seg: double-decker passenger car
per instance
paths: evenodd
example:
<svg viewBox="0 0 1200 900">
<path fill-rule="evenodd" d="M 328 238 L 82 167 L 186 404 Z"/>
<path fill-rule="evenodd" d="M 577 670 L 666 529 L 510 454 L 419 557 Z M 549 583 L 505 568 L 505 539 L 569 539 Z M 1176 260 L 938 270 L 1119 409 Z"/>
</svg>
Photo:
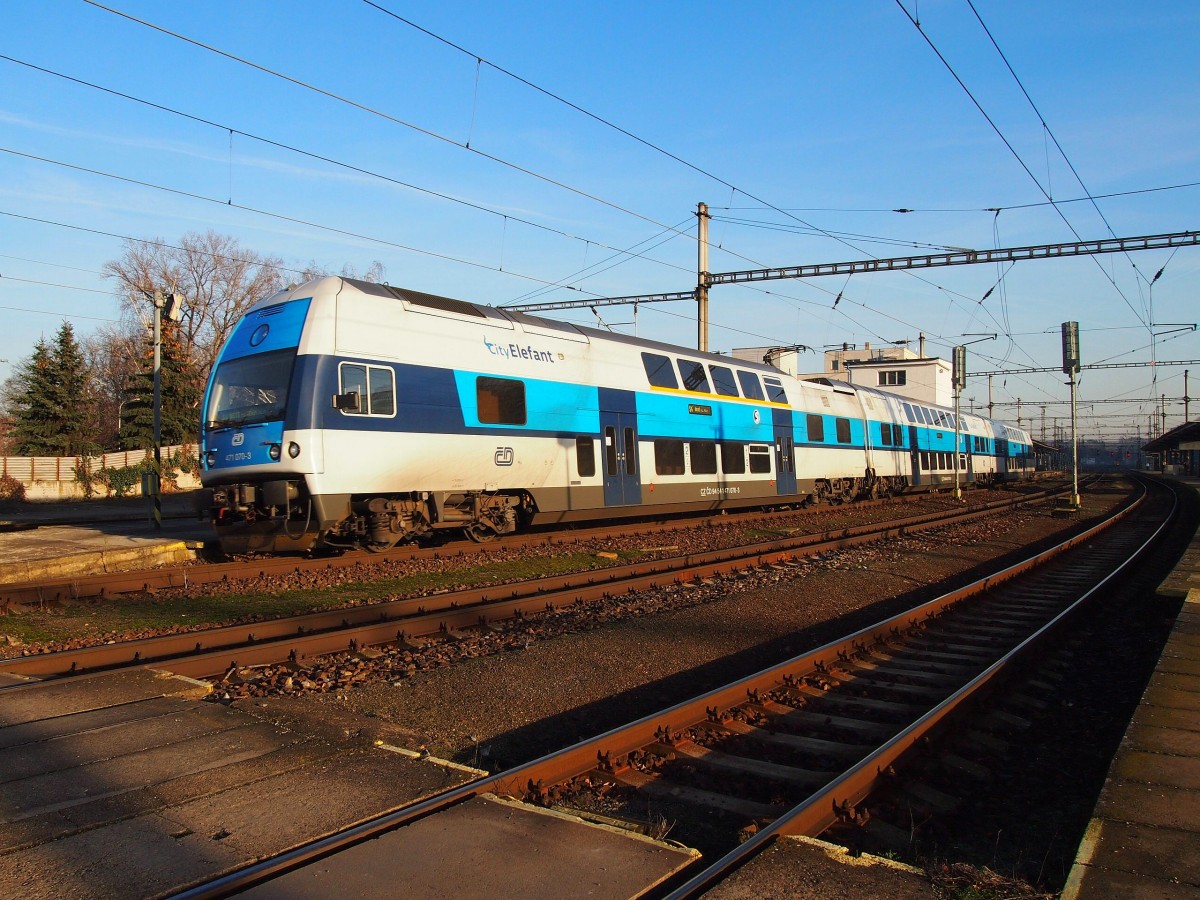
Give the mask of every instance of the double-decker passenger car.
<svg viewBox="0 0 1200 900">
<path fill-rule="evenodd" d="M 248 310 L 220 354 L 206 392 L 201 444 L 204 505 L 227 552 L 304 550 L 319 546 L 380 548 L 458 528 L 479 541 L 536 524 L 669 512 L 842 500 L 947 484 L 954 480 L 954 412 L 877 390 L 833 381 L 800 381 L 770 366 L 558 322 L 491 307 L 350 279 L 328 277 L 280 292 Z M 1026 432 L 965 413 L 959 417 L 958 469 L 963 483 L 1019 477 L 1033 464 Z"/>
</svg>

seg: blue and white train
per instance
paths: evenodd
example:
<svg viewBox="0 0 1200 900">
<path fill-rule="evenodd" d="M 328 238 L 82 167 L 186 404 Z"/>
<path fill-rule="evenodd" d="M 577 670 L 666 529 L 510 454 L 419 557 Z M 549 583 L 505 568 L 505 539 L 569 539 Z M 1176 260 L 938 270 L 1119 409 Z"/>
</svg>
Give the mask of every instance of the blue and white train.
<svg viewBox="0 0 1200 900">
<path fill-rule="evenodd" d="M 280 292 L 249 309 L 223 348 L 206 390 L 201 442 L 203 493 L 201 503 L 227 552 L 306 550 L 319 547 L 380 549 L 458 528 L 479 541 L 539 524 L 673 512 L 846 500 L 948 484 L 954 479 L 954 412 L 879 390 L 827 380 L 800 381 L 770 366 L 347 278 L 327 277 Z M 964 484 L 1026 477 L 1033 465 L 1029 434 L 1002 423 L 963 413 L 958 467 Z"/>
</svg>

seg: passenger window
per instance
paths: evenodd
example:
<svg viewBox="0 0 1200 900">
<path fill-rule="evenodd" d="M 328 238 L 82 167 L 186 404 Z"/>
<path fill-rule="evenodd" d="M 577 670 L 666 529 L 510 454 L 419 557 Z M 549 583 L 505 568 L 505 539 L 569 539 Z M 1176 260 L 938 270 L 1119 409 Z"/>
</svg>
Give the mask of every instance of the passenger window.
<svg viewBox="0 0 1200 900">
<path fill-rule="evenodd" d="M 668 357 L 643 351 L 642 356 L 643 363 L 648 380 L 652 386 L 665 388 L 678 389 L 678 384 L 671 361 Z"/>
<path fill-rule="evenodd" d="M 366 365 L 343 364 L 340 368 L 340 388 L 339 392 L 343 394 L 354 393 L 358 395 L 359 408 L 356 412 L 360 414 L 366 414 L 368 410 L 369 396 L 367 391 L 366 370 Z"/>
<path fill-rule="evenodd" d="M 780 380 L 773 377 L 765 376 L 763 380 L 765 385 L 768 398 L 771 402 L 782 403 L 788 403 L 787 397 Z"/>
<path fill-rule="evenodd" d="M 835 421 L 837 442 L 841 444 L 849 444 L 851 441 L 851 430 L 849 420 L 844 418 L 837 418 Z"/>
<path fill-rule="evenodd" d="M 477 411 L 480 422 L 486 424 L 503 424 L 522 425 L 526 424 L 527 418 L 524 382 L 517 380 L 480 376 L 477 380 Z"/>
<path fill-rule="evenodd" d="M 576 453 L 578 474 L 582 478 L 593 477 L 596 473 L 596 466 L 594 444 L 594 439 L 590 437 L 578 437 L 576 441 Z"/>
<path fill-rule="evenodd" d="M 710 365 L 709 369 L 716 392 L 721 395 L 739 397 L 737 386 L 731 369 L 723 366 Z"/>
<path fill-rule="evenodd" d="M 395 413 L 394 390 L 394 372 L 389 368 L 371 366 L 368 370 L 368 376 L 370 399 L 370 414 L 375 415 L 391 416 Z"/>
<path fill-rule="evenodd" d="M 902 405 L 905 412 L 907 418 L 910 423 L 915 423 L 916 419 L 914 415 L 913 408 L 907 403 L 903 403 Z"/>
<path fill-rule="evenodd" d="M 771 472 L 771 450 L 770 446 L 761 444 L 751 444 L 749 447 L 749 468 L 751 473 L 756 474 L 765 474 Z"/>
<path fill-rule="evenodd" d="M 741 370 L 737 370 L 737 377 L 741 387 L 743 395 L 747 398 L 762 401 L 766 399 L 757 373 Z"/>
<path fill-rule="evenodd" d="M 344 415 L 384 416 L 389 417 L 395 415 L 395 375 L 391 367 L 344 363 L 339 366 L 339 393 L 344 394 L 355 393 L 358 397 L 358 409 L 341 409 Z"/>
<path fill-rule="evenodd" d="M 712 441 L 691 441 L 689 445 L 691 468 L 692 474 L 716 474 L 717 468 L 716 444 Z"/>
<path fill-rule="evenodd" d="M 679 360 L 679 368 L 684 388 L 688 390 L 709 393 L 710 391 L 708 380 L 703 365 L 689 360 Z"/>
<path fill-rule="evenodd" d="M 745 451 L 742 444 L 722 442 L 720 445 L 721 463 L 722 472 L 726 474 L 744 474 L 746 470 Z"/>
<path fill-rule="evenodd" d="M 656 439 L 654 443 L 655 463 L 656 475 L 684 475 L 684 464 L 683 441 L 676 439 Z"/>
<path fill-rule="evenodd" d="M 824 442 L 824 421 L 822 416 L 813 414 L 808 414 L 806 418 L 806 423 L 809 442 Z"/>
</svg>

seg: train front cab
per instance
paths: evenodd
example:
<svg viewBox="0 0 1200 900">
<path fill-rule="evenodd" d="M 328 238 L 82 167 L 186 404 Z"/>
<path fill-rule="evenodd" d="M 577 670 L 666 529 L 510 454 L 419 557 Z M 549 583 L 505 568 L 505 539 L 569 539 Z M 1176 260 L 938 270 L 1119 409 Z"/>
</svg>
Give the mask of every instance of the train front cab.
<svg viewBox="0 0 1200 900">
<path fill-rule="evenodd" d="M 298 350 L 312 300 L 311 296 L 265 303 L 245 316 L 222 349 L 206 390 L 201 431 L 202 490 L 196 499 L 199 513 L 213 522 L 223 549 L 228 553 L 309 549 L 319 532 L 321 516 L 308 500 L 304 475 L 320 464 L 319 436 L 311 431 L 288 433 L 286 424 L 300 406 L 302 390 L 292 390 L 300 368 Z M 288 523 L 290 514 L 306 502 L 309 515 L 298 523 Z"/>
</svg>

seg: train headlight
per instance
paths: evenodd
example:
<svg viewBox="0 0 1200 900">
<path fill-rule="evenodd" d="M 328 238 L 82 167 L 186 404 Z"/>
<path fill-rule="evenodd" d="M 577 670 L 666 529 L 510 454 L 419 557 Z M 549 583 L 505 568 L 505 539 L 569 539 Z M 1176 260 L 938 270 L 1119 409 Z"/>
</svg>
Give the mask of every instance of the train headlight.
<svg viewBox="0 0 1200 900">
<path fill-rule="evenodd" d="M 205 461 L 207 468 L 211 469 L 216 467 L 217 461 L 217 453 L 213 450 L 209 450 L 205 455 Z"/>
<path fill-rule="evenodd" d="M 301 449 L 300 445 L 294 441 L 291 441 L 288 446 L 288 454 L 290 458 L 295 459 L 300 455 Z"/>
<path fill-rule="evenodd" d="M 282 454 L 282 445 L 278 443 L 272 443 L 269 447 L 269 456 L 272 461 L 280 461 Z"/>
</svg>

